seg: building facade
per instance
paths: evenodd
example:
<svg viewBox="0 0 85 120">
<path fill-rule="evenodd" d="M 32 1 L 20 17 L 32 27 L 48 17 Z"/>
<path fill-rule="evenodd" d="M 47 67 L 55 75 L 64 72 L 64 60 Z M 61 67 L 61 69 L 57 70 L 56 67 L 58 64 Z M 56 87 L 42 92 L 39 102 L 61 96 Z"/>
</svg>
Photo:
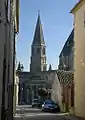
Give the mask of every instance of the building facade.
<svg viewBox="0 0 85 120">
<path fill-rule="evenodd" d="M 57 74 L 60 84 L 61 88 L 61 92 L 62 104 L 62 111 L 66 112 L 70 112 L 73 113 L 74 107 L 74 73 L 71 71 L 69 71 L 57 70 Z"/>
<path fill-rule="evenodd" d="M 85 0 L 79 0 L 79 1 L 74 7 L 71 11 L 72 14 L 73 12 L 74 18 L 74 75 L 75 91 L 75 115 L 77 115 L 77 116 L 85 118 L 85 110 L 84 106 L 85 102 L 85 94 L 84 90 L 85 86 L 85 54 L 84 56 L 85 52 Z"/>
<path fill-rule="evenodd" d="M 74 29 L 73 29 L 70 34 L 66 42 L 65 43 L 63 48 L 59 56 L 59 64 L 58 68 L 59 70 L 72 71 L 74 68 Z"/>
<path fill-rule="evenodd" d="M 73 74 L 74 68 L 74 29 L 73 29 L 70 34 L 67 40 L 64 45 L 63 49 L 62 49 L 60 54 L 59 57 L 59 64 L 57 73 L 61 88 L 62 104 L 62 110 L 65 112 L 69 112 L 73 113 L 74 109 L 74 72 Z"/>
<path fill-rule="evenodd" d="M 15 35 L 18 31 L 18 15 L 16 11 L 17 11 L 17 7 L 16 7 L 19 1 L 13 0 L 14 1 L 8 0 L 1 0 L 0 3 L 0 38 L 2 42 L 1 41 L 0 48 L 0 61 L 1 65 L 0 70 L 0 119 L 4 119 L 3 120 L 7 119 L 11 120 L 13 117 L 13 92 L 14 80 L 14 76 L 15 60 Z"/>
</svg>

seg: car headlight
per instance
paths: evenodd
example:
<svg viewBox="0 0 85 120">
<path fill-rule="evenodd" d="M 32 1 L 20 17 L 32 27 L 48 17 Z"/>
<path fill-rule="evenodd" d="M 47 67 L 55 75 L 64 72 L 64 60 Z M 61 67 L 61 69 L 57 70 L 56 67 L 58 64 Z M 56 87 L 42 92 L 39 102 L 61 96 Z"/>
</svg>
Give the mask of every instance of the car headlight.
<svg viewBox="0 0 85 120">
<path fill-rule="evenodd" d="M 44 107 L 44 105 L 41 106 Z"/>
</svg>

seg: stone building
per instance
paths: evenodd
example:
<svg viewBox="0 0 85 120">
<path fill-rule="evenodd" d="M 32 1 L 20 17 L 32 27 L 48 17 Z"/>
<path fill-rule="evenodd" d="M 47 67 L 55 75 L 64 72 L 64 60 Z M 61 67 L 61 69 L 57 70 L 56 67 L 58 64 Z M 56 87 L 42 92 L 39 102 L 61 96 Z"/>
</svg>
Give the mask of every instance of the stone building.
<svg viewBox="0 0 85 120">
<path fill-rule="evenodd" d="M 46 57 L 46 47 L 44 38 L 43 33 L 40 17 L 40 15 L 38 12 L 38 17 L 35 31 L 33 41 L 31 46 L 31 50 L 30 67 L 30 72 L 26 71 L 26 72 L 24 71 L 19 73 L 19 104 L 30 104 L 32 103 L 32 99 L 37 98 L 38 98 L 39 94 L 38 96 L 38 90 L 39 88 L 43 88 L 52 89 L 53 75 L 55 74 L 55 70 L 52 70 L 51 64 L 49 67 L 49 70 L 47 70 Z"/>
<path fill-rule="evenodd" d="M 42 27 L 39 13 L 38 16 L 38 17 L 35 31 L 33 41 L 31 48 L 31 56 L 30 60 L 31 58 L 30 65 L 30 71 L 33 75 L 34 74 L 38 73 L 42 71 L 46 71 L 47 66 L 46 63 L 46 48 L 44 39 Z"/>
<path fill-rule="evenodd" d="M 54 78 L 53 76 L 52 89 L 52 94 L 51 95 L 52 99 L 60 105 L 62 113 L 63 112 L 72 112 L 72 110 L 74 107 L 74 73 L 71 71 L 56 70 L 55 73 L 57 74 L 53 74 Z"/>
<path fill-rule="evenodd" d="M 74 29 L 73 29 L 70 34 L 67 40 L 64 45 L 63 49 L 62 49 L 60 54 L 59 57 L 59 64 L 58 68 L 59 70 L 57 71 L 57 75 L 60 83 L 61 89 L 62 106 L 62 110 L 65 112 L 69 112 L 73 113 L 74 107 Z"/>
<path fill-rule="evenodd" d="M 0 70 L 0 120 L 2 120 L 9 119 L 9 120 L 13 119 L 13 96 L 14 76 L 15 60 L 15 36 L 18 31 L 18 27 L 19 21 L 18 16 L 19 18 L 18 13 L 18 2 L 20 1 L 16 0 L 0 0 L 0 39 L 2 42 L 0 44 L 0 65 L 1 63 Z"/>
<path fill-rule="evenodd" d="M 71 11 L 72 14 L 73 12 L 74 18 L 74 23 L 73 21 L 74 25 L 74 71 L 75 69 L 74 73 L 74 77 L 75 93 L 75 110 L 74 108 L 75 112 L 75 116 L 76 115 L 80 117 L 85 118 L 85 106 L 84 108 L 85 102 L 85 91 L 84 93 L 85 85 L 85 0 L 79 0 L 79 2 L 75 5 Z"/>
<path fill-rule="evenodd" d="M 43 71 L 46 71 L 47 66 L 46 63 L 46 49 L 43 33 L 40 17 L 40 14 L 38 14 L 38 17 L 35 31 L 33 41 L 31 47 L 31 51 L 30 66 L 30 72 L 20 72 L 19 75 L 19 104 L 30 104 L 32 103 L 32 99 L 37 98 L 38 96 L 38 89 L 46 86 L 45 85 L 46 80 L 44 79 L 44 75 Z"/>
<path fill-rule="evenodd" d="M 66 42 L 65 43 L 63 48 L 59 56 L 59 64 L 58 68 L 59 70 L 72 71 L 74 68 L 74 29 L 73 29 L 70 34 Z"/>
<path fill-rule="evenodd" d="M 61 92 L 62 104 L 62 110 L 65 112 L 69 112 L 73 113 L 74 105 L 74 72 L 72 71 L 67 71 L 57 70 L 57 74 L 60 84 L 61 88 Z"/>
</svg>

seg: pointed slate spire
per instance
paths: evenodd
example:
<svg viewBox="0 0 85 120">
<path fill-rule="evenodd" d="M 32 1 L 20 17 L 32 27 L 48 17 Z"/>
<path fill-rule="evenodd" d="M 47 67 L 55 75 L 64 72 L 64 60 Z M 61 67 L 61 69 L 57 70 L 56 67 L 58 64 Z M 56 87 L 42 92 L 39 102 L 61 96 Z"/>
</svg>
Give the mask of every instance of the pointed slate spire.
<svg viewBox="0 0 85 120">
<path fill-rule="evenodd" d="M 49 66 L 49 71 L 53 70 L 52 69 L 51 63 Z"/>
<path fill-rule="evenodd" d="M 42 26 L 40 18 L 40 11 L 38 11 L 38 15 L 36 27 L 34 35 L 33 44 L 34 45 L 38 44 L 37 45 L 45 44 L 44 39 L 43 33 Z"/>
</svg>

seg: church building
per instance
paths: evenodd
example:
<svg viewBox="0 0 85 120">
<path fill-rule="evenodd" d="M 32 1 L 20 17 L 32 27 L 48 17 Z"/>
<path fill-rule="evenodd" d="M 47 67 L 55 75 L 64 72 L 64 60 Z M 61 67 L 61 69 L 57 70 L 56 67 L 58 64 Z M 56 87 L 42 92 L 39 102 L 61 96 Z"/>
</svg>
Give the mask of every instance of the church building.
<svg viewBox="0 0 85 120">
<path fill-rule="evenodd" d="M 34 35 L 33 41 L 31 46 L 31 50 L 30 65 L 30 72 L 26 71 L 26 72 L 24 71 L 19 73 L 19 104 L 30 104 L 32 103 L 32 99 L 37 98 L 38 98 L 38 92 L 39 88 L 44 88 L 51 89 L 52 87 L 52 77 L 55 71 L 56 70 L 52 70 L 51 64 L 49 67 L 49 70 L 47 70 L 46 57 L 46 48 L 45 41 L 44 39 L 42 26 L 40 18 L 40 14 L 38 12 L 38 16 L 35 30 Z"/>
</svg>

